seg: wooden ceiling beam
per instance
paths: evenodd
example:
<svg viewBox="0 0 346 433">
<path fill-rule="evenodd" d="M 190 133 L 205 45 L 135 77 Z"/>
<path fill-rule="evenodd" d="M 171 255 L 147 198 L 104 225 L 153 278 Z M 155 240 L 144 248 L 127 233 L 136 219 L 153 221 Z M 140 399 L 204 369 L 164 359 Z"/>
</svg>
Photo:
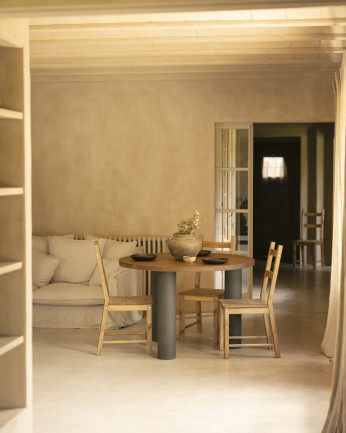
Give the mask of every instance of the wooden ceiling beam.
<svg viewBox="0 0 346 433">
<path fill-rule="evenodd" d="M 202 55 L 213 55 L 211 56 L 224 55 L 230 57 L 238 57 L 242 58 L 252 56 L 289 54 L 293 56 L 296 54 L 314 54 L 319 55 L 337 53 L 342 53 L 346 47 L 345 43 L 339 46 L 311 47 L 295 47 L 289 46 L 285 47 L 281 46 L 277 47 L 274 46 L 245 48 L 240 47 L 238 48 L 224 46 L 210 47 L 199 46 L 195 44 L 189 44 L 183 47 L 169 47 L 163 43 L 161 46 L 136 48 L 132 49 L 130 56 L 127 47 L 121 47 L 111 45 L 106 47 L 97 45 L 88 47 L 83 50 L 79 48 L 66 46 L 53 50 L 32 50 L 32 60 L 49 57 L 65 58 L 72 57 L 82 58 L 90 56 L 91 53 L 96 57 L 109 56 L 119 58 L 135 58 L 138 56 L 158 56 L 167 57 L 186 54 L 192 58 Z"/>
<path fill-rule="evenodd" d="M 153 36 L 145 38 L 134 35 L 131 37 L 115 38 L 109 37 L 95 37 L 95 35 L 89 35 L 89 37 L 82 39 L 76 39 L 71 36 L 65 39 L 52 39 L 48 40 L 42 39 L 37 39 L 31 40 L 31 47 L 40 46 L 49 46 L 69 44 L 76 44 L 76 46 L 88 45 L 93 43 L 106 44 L 116 43 L 129 45 L 140 44 L 164 42 L 169 43 L 187 43 L 191 42 L 202 43 L 222 43 L 222 42 L 242 45 L 248 43 L 270 43 L 268 42 L 278 43 L 286 41 L 294 41 L 298 42 L 322 40 L 330 40 L 339 41 L 346 40 L 346 27 L 342 29 L 329 29 L 330 31 L 314 33 L 308 32 L 304 32 L 297 34 L 292 33 L 280 34 L 274 34 L 240 35 L 222 35 L 222 34 L 183 36 L 185 35 L 173 36 Z"/>
<path fill-rule="evenodd" d="M 321 57 L 320 55 L 304 56 L 303 57 L 290 55 L 262 55 L 249 57 L 233 56 L 196 56 L 192 57 L 187 55 L 171 56 L 167 57 L 157 56 L 137 56 L 136 58 L 115 56 L 113 57 L 69 57 L 71 58 L 62 57 L 58 59 L 56 57 L 48 58 L 36 59 L 32 63 L 32 67 L 38 68 L 53 67 L 92 67 L 112 66 L 115 67 L 139 67 L 143 66 L 154 67 L 182 66 L 191 65 L 207 66 L 214 65 L 250 65 L 253 67 L 258 67 L 258 65 L 264 65 L 285 64 L 292 68 L 298 65 L 325 65 L 330 64 L 339 65 L 342 58 L 342 54 L 332 54 L 327 57 Z"/>
<path fill-rule="evenodd" d="M 258 16 L 262 10 L 265 12 L 272 11 L 277 14 L 277 10 L 295 11 L 297 8 L 301 10 L 301 14 L 305 14 L 305 8 L 309 11 L 314 10 L 318 13 L 322 14 L 326 7 L 334 9 L 341 8 L 345 6 L 344 0 L 302 0 L 188 0 L 94 0 L 72 0 L 33 0 L 2 0 L 0 6 L 0 17 L 74 17 L 101 14 L 106 15 L 110 14 L 129 15 L 135 15 L 147 13 L 153 14 L 172 13 L 185 14 L 196 13 L 202 14 L 209 13 L 233 13 L 251 10 L 257 12 Z"/>
<path fill-rule="evenodd" d="M 264 67 L 271 70 L 283 65 L 277 72 L 303 70 L 311 72 L 314 67 L 317 73 L 330 68 L 334 70 L 340 63 L 342 53 L 346 45 L 346 5 L 335 7 L 321 7 L 288 9 L 221 11 L 222 10 L 191 12 L 125 14 L 110 16 L 52 18 L 31 20 L 30 31 L 30 40 L 32 70 L 39 74 L 50 73 L 55 70 L 80 71 L 84 68 L 86 74 L 104 69 L 111 70 L 120 75 L 123 68 L 140 73 L 144 69 L 154 70 L 162 67 L 166 74 L 173 70 L 183 71 L 187 68 L 195 68 L 200 72 L 208 68 L 229 67 L 233 77 L 242 66 L 255 73 Z"/>
<path fill-rule="evenodd" d="M 315 32 L 323 31 L 322 29 L 329 28 L 342 27 L 346 27 L 346 13 L 343 17 L 322 21 L 318 20 L 304 21 L 306 20 L 292 21 L 279 20 L 274 22 L 254 21 L 248 21 L 236 23 L 232 22 L 217 22 L 213 23 L 209 22 L 189 23 L 145 23 L 141 24 L 137 23 L 113 23 L 115 24 L 108 23 L 102 24 L 98 23 L 83 25 L 60 25 L 40 26 L 30 25 L 30 37 L 33 41 L 36 38 L 46 38 L 63 39 L 72 34 L 76 38 L 84 38 L 94 34 L 106 35 L 116 37 L 135 33 L 144 37 L 156 34 L 174 35 L 177 34 L 198 34 L 198 32 L 217 33 L 226 33 L 238 35 L 241 30 L 248 32 L 251 31 L 254 33 L 267 32 L 269 28 L 273 33 L 277 29 L 278 33 L 285 32 L 299 32 L 299 28 L 316 28 Z"/>
<path fill-rule="evenodd" d="M 165 32 L 148 34 L 144 36 L 141 32 L 133 32 L 116 35 L 106 32 L 89 33 L 81 34 L 68 33 L 63 36 L 54 34 L 31 34 L 31 45 L 44 44 L 51 45 L 63 43 L 87 44 L 91 42 L 117 42 L 117 41 L 130 44 L 136 42 L 141 43 L 145 41 L 154 42 L 157 40 L 175 41 L 176 40 L 184 42 L 191 40 L 206 42 L 216 40 L 234 42 L 258 42 L 292 40 L 298 41 L 327 39 L 334 40 L 346 39 L 346 26 L 335 27 L 311 30 L 306 28 L 301 28 L 299 32 L 288 31 L 272 32 L 268 31 L 254 32 L 233 32 L 229 31 L 209 32 L 203 32 L 199 30 L 191 31 L 187 33 L 181 32 L 171 33 Z"/>
</svg>

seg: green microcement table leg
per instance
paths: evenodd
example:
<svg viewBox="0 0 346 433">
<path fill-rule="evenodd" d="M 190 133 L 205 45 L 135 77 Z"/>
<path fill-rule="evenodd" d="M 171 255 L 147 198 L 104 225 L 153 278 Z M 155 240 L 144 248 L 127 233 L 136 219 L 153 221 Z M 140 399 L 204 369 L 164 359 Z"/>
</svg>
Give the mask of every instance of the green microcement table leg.
<svg viewBox="0 0 346 433">
<path fill-rule="evenodd" d="M 166 272 L 152 271 L 151 278 L 151 290 L 153 301 L 153 330 L 153 341 L 158 341 L 158 359 L 169 360 L 176 358 L 176 272 Z"/>
<path fill-rule="evenodd" d="M 225 271 L 225 299 L 242 299 L 242 271 L 240 268 L 239 270 Z M 230 336 L 241 336 L 241 314 L 237 315 L 230 315 L 229 320 L 229 324 Z M 230 341 L 232 344 L 241 343 L 241 339 L 235 339 Z"/>
<path fill-rule="evenodd" d="M 151 272 L 151 294 L 153 302 L 152 317 L 152 340 L 157 343 L 157 301 L 158 283 L 157 272 Z"/>
</svg>

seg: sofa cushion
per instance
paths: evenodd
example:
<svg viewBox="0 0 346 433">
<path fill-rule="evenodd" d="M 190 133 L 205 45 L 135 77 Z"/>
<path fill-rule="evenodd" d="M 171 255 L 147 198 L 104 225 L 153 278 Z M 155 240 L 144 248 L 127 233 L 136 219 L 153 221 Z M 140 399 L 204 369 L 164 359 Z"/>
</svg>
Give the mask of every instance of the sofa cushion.
<svg viewBox="0 0 346 433">
<path fill-rule="evenodd" d="M 45 236 L 32 236 L 32 246 L 37 248 L 42 252 L 46 254 L 48 253 L 48 243 L 47 239 L 49 239 Z M 66 235 L 59 236 L 57 237 L 62 237 L 72 239 L 74 239 L 74 234 L 70 234 Z"/>
<path fill-rule="evenodd" d="M 48 252 L 48 246 L 47 239 L 46 237 L 42 237 L 32 236 L 32 244 L 33 248 L 37 248 L 40 252 L 47 254 Z"/>
<path fill-rule="evenodd" d="M 59 258 L 60 262 L 53 277 L 52 282 L 83 283 L 88 284 L 92 276 L 96 266 L 96 257 L 94 249 L 94 240 L 75 240 L 57 237 L 49 237 L 48 239 L 49 253 Z M 101 255 L 104 248 L 105 239 L 98 239 L 101 253 Z"/>
<path fill-rule="evenodd" d="M 40 287 L 48 284 L 52 278 L 59 264 L 59 259 L 52 255 L 45 254 L 35 247 L 32 247 L 32 282 L 35 286 Z"/>
<path fill-rule="evenodd" d="M 113 284 L 111 280 L 122 272 L 126 270 L 126 268 L 122 267 L 119 266 L 119 260 L 115 260 L 103 258 L 103 260 L 102 258 L 105 273 L 108 285 L 109 291 L 111 291 L 110 285 Z M 95 269 L 89 284 L 90 285 L 101 285 L 101 280 L 98 266 L 97 265 Z"/>
<path fill-rule="evenodd" d="M 95 286 L 79 284 L 61 283 L 53 283 L 48 285 L 44 286 L 33 292 L 33 304 L 56 305 L 103 305 L 104 301 L 102 286 Z"/>
<path fill-rule="evenodd" d="M 102 257 L 109 259 L 118 260 L 123 257 L 129 256 L 129 255 L 133 254 L 135 250 L 137 245 L 137 241 L 123 242 L 110 239 L 105 239 L 105 245 Z M 84 233 L 84 239 L 89 240 L 94 240 L 99 238 L 97 236 L 86 233 Z"/>
</svg>

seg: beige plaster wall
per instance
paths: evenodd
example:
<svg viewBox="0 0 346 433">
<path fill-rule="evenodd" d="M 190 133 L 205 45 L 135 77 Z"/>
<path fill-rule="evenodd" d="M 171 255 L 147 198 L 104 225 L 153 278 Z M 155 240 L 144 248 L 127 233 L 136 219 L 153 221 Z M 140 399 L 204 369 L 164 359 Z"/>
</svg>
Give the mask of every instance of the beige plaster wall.
<svg viewBox="0 0 346 433">
<path fill-rule="evenodd" d="M 98 234 L 138 234 L 169 235 L 175 232 L 177 221 L 199 209 L 202 216 L 201 231 L 207 240 L 214 238 L 214 130 L 216 122 L 294 122 L 333 121 L 333 95 L 331 83 L 319 81 L 244 80 L 228 81 L 146 81 L 128 82 L 96 81 L 76 82 L 32 82 L 33 231 L 37 234 L 93 233 Z M 177 276 L 177 290 L 193 284 L 192 276 Z"/>
<path fill-rule="evenodd" d="M 32 83 L 33 214 L 33 229 L 35 233 L 90 233 L 169 234 L 175 231 L 177 221 L 198 209 L 203 216 L 202 231 L 206 237 L 213 237 L 214 228 L 214 122 L 294 122 L 333 121 L 333 96 L 331 84 L 323 81 L 238 80 L 232 81 L 195 82 L 191 81 L 95 82 Z"/>
</svg>

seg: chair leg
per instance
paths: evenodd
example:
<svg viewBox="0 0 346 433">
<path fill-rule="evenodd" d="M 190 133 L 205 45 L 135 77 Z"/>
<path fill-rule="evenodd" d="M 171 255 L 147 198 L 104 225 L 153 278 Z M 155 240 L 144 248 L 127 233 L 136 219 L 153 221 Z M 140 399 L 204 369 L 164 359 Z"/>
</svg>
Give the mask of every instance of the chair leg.
<svg viewBox="0 0 346 433">
<path fill-rule="evenodd" d="M 273 341 L 271 333 L 270 321 L 269 314 L 265 314 L 263 315 L 264 319 L 265 327 L 267 339 L 268 344 L 273 344 Z M 272 348 L 272 346 L 268 346 L 268 349 L 271 350 Z"/>
<path fill-rule="evenodd" d="M 100 327 L 98 344 L 97 355 L 99 356 L 101 355 L 104 337 L 104 336 L 106 321 L 108 310 L 104 309 L 102 315 L 101 323 Z"/>
<path fill-rule="evenodd" d="M 229 315 L 227 310 L 225 308 L 224 313 L 224 359 L 229 359 Z"/>
<path fill-rule="evenodd" d="M 147 351 L 148 355 L 151 355 L 152 353 L 152 308 L 153 307 L 149 306 L 146 312 L 146 322 L 147 330 L 146 328 L 147 346 Z"/>
<path fill-rule="evenodd" d="M 317 256 L 316 258 L 317 254 L 316 255 L 317 251 L 317 245 L 313 245 L 313 267 L 314 271 L 316 268 L 316 264 Z"/>
<path fill-rule="evenodd" d="M 293 244 L 293 267 L 295 270 L 296 266 L 296 246 L 297 245 Z"/>
<path fill-rule="evenodd" d="M 300 250 L 302 265 L 305 266 L 305 250 L 304 246 L 302 246 L 301 245 Z"/>
<path fill-rule="evenodd" d="M 213 324 L 214 326 L 214 343 L 217 344 L 218 342 L 219 323 L 218 316 L 218 298 L 216 297 L 215 296 L 213 304 L 214 310 Z"/>
<path fill-rule="evenodd" d="M 224 312 L 220 304 L 219 305 L 219 350 L 224 350 Z"/>
<path fill-rule="evenodd" d="M 181 341 L 185 340 L 185 306 L 184 295 L 179 294 L 179 340 Z"/>
<path fill-rule="evenodd" d="M 272 332 L 274 344 L 275 356 L 278 358 L 280 358 L 280 354 L 278 338 L 277 332 L 275 319 L 274 312 L 272 308 L 269 308 L 269 314 Z"/>
<path fill-rule="evenodd" d="M 197 301 L 196 304 L 196 311 L 197 327 L 197 331 L 198 333 L 202 333 L 202 317 L 201 306 L 201 302 Z"/>
<path fill-rule="evenodd" d="M 325 265 L 324 251 L 324 247 L 322 243 L 320 246 L 321 250 L 321 264 L 323 268 Z"/>
</svg>

